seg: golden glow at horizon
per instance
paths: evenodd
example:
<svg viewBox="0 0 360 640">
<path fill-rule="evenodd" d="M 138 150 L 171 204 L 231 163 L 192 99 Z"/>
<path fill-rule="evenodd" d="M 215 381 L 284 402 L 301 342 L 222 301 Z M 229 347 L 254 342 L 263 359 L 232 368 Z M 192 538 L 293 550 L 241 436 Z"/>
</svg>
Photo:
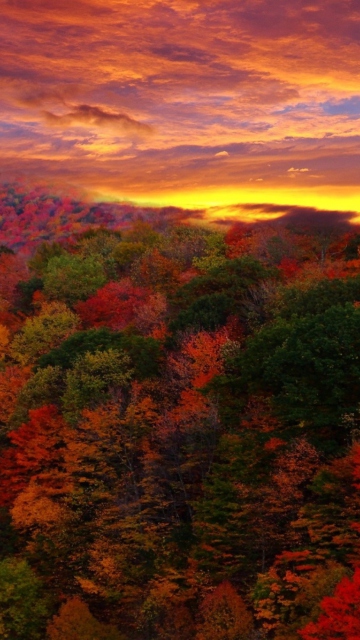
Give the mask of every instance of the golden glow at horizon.
<svg viewBox="0 0 360 640">
<path fill-rule="evenodd" d="M 241 205 L 263 203 L 360 212 L 359 180 L 360 172 L 360 44 L 353 35 L 360 20 L 360 13 L 345 3 L 314 0 L 295 6 L 285 0 L 264 0 L 197 0 L 140 0 L 136 4 L 127 0 L 85 0 L 75 3 L 65 0 L 27 0 L 4 4 L 0 32 L 3 48 L 0 83 L 1 179 L 53 180 L 111 199 L 118 198 L 140 203 L 207 209 L 209 217 L 255 217 L 255 212 L 241 210 Z"/>
<path fill-rule="evenodd" d="M 177 193 L 153 193 L 147 198 L 135 198 L 135 194 L 119 192 L 100 192 L 93 194 L 97 200 L 126 201 L 146 206 L 158 207 L 173 206 L 191 210 L 206 210 L 208 220 L 214 220 L 221 218 L 248 220 L 270 220 L 282 217 L 283 213 L 262 213 L 260 204 L 272 204 L 280 207 L 285 206 L 294 206 L 308 208 L 317 208 L 322 210 L 333 211 L 354 212 L 352 222 L 360 223 L 360 194 L 355 191 L 351 193 L 348 189 L 339 187 L 331 189 L 330 193 L 324 189 L 309 191 L 302 189 L 283 190 L 279 191 L 263 188 L 261 192 L 261 198 L 258 190 L 225 190 L 202 192 L 197 191 Z M 249 204 L 255 205 L 259 203 L 259 209 L 249 210 L 241 207 Z M 354 214 L 359 212 L 358 216 Z"/>
</svg>

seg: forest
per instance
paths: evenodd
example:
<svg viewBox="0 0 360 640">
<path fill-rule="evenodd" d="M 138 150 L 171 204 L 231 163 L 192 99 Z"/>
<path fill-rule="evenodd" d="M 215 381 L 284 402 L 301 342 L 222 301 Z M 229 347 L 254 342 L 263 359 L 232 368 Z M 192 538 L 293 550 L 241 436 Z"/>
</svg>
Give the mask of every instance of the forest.
<svg viewBox="0 0 360 640">
<path fill-rule="evenodd" d="M 324 220 L 305 225 L 280 222 L 222 225 L 190 224 L 180 210 L 170 208 L 150 212 L 127 205 L 96 204 L 7 184 L 0 191 L 0 637 L 9 640 L 358 640 L 360 636 L 360 228 Z"/>
</svg>

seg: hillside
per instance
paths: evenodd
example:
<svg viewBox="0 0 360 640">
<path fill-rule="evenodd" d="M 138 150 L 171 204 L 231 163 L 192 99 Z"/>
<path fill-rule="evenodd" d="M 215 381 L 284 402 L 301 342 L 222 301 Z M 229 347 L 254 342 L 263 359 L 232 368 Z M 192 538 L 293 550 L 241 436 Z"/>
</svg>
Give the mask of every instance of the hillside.
<svg viewBox="0 0 360 640">
<path fill-rule="evenodd" d="M 28 254 L 32 252 L 37 245 L 44 241 L 60 241 L 88 228 L 96 228 L 103 225 L 110 229 L 121 229 L 129 227 L 136 220 L 147 221 L 151 220 L 153 225 L 161 227 L 171 222 L 180 221 L 188 215 L 186 211 L 175 207 L 152 208 L 135 206 L 130 203 L 108 203 L 100 202 L 96 203 L 83 200 L 75 193 L 71 196 L 61 194 L 42 186 L 30 188 L 19 183 L 9 183 L 0 185 L 0 243 L 18 251 L 21 249 Z"/>
<path fill-rule="evenodd" d="M 37 191 L 26 193 L 9 184 L 1 193 L 0 260 L 0 636 L 14 640 L 328 640 L 360 638 L 360 234 L 354 229 L 235 224 L 226 234 L 180 223 L 184 216 L 179 209 L 141 210 L 125 205 L 94 205 Z"/>
</svg>

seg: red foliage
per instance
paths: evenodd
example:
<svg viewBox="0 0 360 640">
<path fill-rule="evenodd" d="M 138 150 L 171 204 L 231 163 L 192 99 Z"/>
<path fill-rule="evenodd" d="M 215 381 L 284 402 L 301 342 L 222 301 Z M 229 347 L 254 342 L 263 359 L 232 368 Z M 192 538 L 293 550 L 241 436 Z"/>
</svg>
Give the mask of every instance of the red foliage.
<svg viewBox="0 0 360 640">
<path fill-rule="evenodd" d="M 284 257 L 281 261 L 278 267 L 283 277 L 287 280 L 292 278 L 296 275 L 300 268 L 297 260 L 296 259 Z"/>
<path fill-rule="evenodd" d="M 0 506 L 6 506 L 12 503 L 15 498 L 27 485 L 31 478 L 43 471 L 54 467 L 61 457 L 61 449 L 59 445 L 65 425 L 55 406 L 50 405 L 29 411 L 30 418 L 28 423 L 22 425 L 18 430 L 10 432 L 8 436 L 13 446 L 3 452 L 0 480 Z"/>
<path fill-rule="evenodd" d="M 227 257 L 231 259 L 248 253 L 251 251 L 252 243 L 253 230 L 251 226 L 244 223 L 237 223 L 229 229 L 224 239 L 225 242 L 228 246 Z"/>
<path fill-rule="evenodd" d="M 4 253 L 0 255 L 0 285 L 1 297 L 10 303 L 14 303 L 16 286 L 19 281 L 26 280 L 28 277 L 28 270 L 24 260 L 15 255 Z"/>
<path fill-rule="evenodd" d="M 144 255 L 137 266 L 137 273 L 134 274 L 137 280 L 146 287 L 158 292 L 165 294 L 171 294 L 178 288 L 179 284 L 180 269 L 178 264 L 173 260 L 161 254 L 159 250 L 155 247 L 151 252 Z"/>
<path fill-rule="evenodd" d="M 5 309 L 0 311 L 0 324 L 8 328 L 11 333 L 12 334 L 16 333 L 20 328 L 23 323 L 23 318 Z"/>
<path fill-rule="evenodd" d="M 181 209 L 173 207 L 147 209 L 146 214 L 143 209 L 130 204 L 104 202 L 100 203 L 83 202 L 75 191 L 64 197 L 61 193 L 51 193 L 43 186 L 28 187 L 23 184 L 12 184 L 0 185 L 0 243 L 17 250 L 21 248 L 22 254 L 31 254 L 36 246 L 42 242 L 67 239 L 71 233 L 78 233 L 90 229 L 96 229 L 104 227 L 111 229 L 128 228 L 135 221 L 139 219 L 145 222 L 147 217 L 151 220 L 152 225 L 157 225 L 165 220 L 180 221 L 187 218 L 189 214 Z"/>
<path fill-rule="evenodd" d="M 92 296 L 84 302 L 79 302 L 76 307 L 76 311 L 82 319 L 84 327 L 95 327 L 106 326 L 115 330 L 122 330 L 133 320 L 138 306 L 148 298 L 149 293 L 146 289 L 134 286 L 130 279 L 125 278 L 119 282 L 110 282 L 100 289 Z"/>
<path fill-rule="evenodd" d="M 239 222 L 232 226 L 227 232 L 225 236 L 224 240 L 227 245 L 232 246 L 237 245 L 245 239 L 243 238 L 249 237 L 252 233 L 252 227 L 244 223 Z"/>
<path fill-rule="evenodd" d="M 298 632 L 303 640 L 359 640 L 360 636 L 360 568 L 357 568 L 352 579 L 346 577 L 341 580 L 335 591 L 334 596 L 323 598 L 320 606 L 323 612 L 315 623 L 311 622 L 303 629 Z"/>
<path fill-rule="evenodd" d="M 285 441 L 281 439 L 276 437 L 272 437 L 266 442 L 264 446 L 265 450 L 270 451 L 274 451 L 280 447 L 286 445 Z"/>
</svg>

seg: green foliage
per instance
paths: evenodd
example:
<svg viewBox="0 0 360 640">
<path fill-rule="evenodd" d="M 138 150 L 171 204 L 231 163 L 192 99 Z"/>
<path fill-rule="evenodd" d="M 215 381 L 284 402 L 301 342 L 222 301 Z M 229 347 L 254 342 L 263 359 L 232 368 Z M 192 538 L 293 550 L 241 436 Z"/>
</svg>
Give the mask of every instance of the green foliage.
<svg viewBox="0 0 360 640">
<path fill-rule="evenodd" d="M 313 315 L 322 313 L 333 306 L 339 305 L 343 306 L 348 302 L 353 302 L 360 301 L 360 277 L 342 279 L 324 279 L 316 283 L 309 288 L 304 289 L 297 286 L 287 287 L 279 291 L 277 298 L 275 313 L 282 318 L 289 319 L 294 315 L 301 317 L 308 315 Z"/>
<path fill-rule="evenodd" d="M 242 302 L 246 293 L 250 288 L 268 278 L 276 277 L 275 271 L 268 269 L 257 260 L 248 256 L 239 259 L 229 260 L 219 266 L 213 267 L 204 275 L 199 276 L 193 279 L 187 284 L 179 288 L 173 298 L 173 304 L 182 309 L 186 308 L 194 302 L 201 296 L 205 295 L 220 294 L 228 294 L 231 299 L 231 306 L 233 311 L 240 311 Z"/>
<path fill-rule="evenodd" d="M 289 251 L 289 243 L 286 238 L 279 236 L 274 235 L 268 239 L 266 245 L 266 249 L 268 260 L 271 264 L 279 264 L 283 258 L 288 257 L 290 252 L 291 256 L 291 250 Z"/>
<path fill-rule="evenodd" d="M 11 346 L 12 356 L 23 365 L 34 363 L 37 358 L 51 349 L 58 346 L 64 340 L 75 331 L 79 321 L 78 316 L 67 308 L 68 307 L 62 302 L 55 301 L 44 305 L 39 315 L 27 319 L 21 330 L 15 337 Z"/>
<path fill-rule="evenodd" d="M 130 357 L 124 352 L 109 349 L 105 351 L 88 352 L 83 356 L 77 358 L 72 369 L 67 372 L 65 392 L 62 399 L 64 414 L 68 421 L 72 423 L 77 421 L 82 409 L 95 406 L 99 403 L 107 400 L 109 391 L 127 387 L 133 374 Z"/>
<path fill-rule="evenodd" d="M 121 242 L 122 236 L 121 232 L 110 230 L 105 227 L 99 228 L 90 228 L 79 236 L 78 235 L 76 249 L 83 255 L 93 255 L 105 257 L 109 256 L 117 245 Z"/>
<path fill-rule="evenodd" d="M 119 348 L 124 350 L 130 357 L 136 378 L 140 380 L 158 375 L 160 370 L 160 366 L 163 358 L 159 341 L 153 338 L 134 335 L 127 335 L 125 334 L 121 336 L 119 343 Z"/>
<path fill-rule="evenodd" d="M 88 351 L 93 354 L 96 351 L 104 351 L 111 348 L 116 349 L 117 345 L 120 348 L 121 333 L 113 331 L 105 327 L 98 329 L 90 329 L 87 331 L 78 331 L 62 342 L 58 348 L 52 350 L 39 358 L 38 362 L 38 366 L 42 368 L 50 366 L 54 367 L 58 366 L 64 369 L 70 369 L 77 358 L 83 355 Z"/>
<path fill-rule="evenodd" d="M 163 240 L 163 236 L 154 230 L 152 226 L 148 222 L 136 221 L 133 225 L 131 229 L 124 233 L 124 241 L 132 243 L 142 243 L 147 248 L 153 248 L 162 244 Z"/>
<path fill-rule="evenodd" d="M 249 516 L 250 510 L 245 498 L 242 503 L 238 487 L 245 486 L 249 495 L 252 486 L 268 482 L 269 466 L 269 456 L 265 457 L 260 435 L 250 432 L 239 435 L 226 434 L 220 438 L 215 454 L 215 458 L 211 471 L 203 483 L 203 496 L 194 504 L 194 527 L 198 541 L 194 553 L 202 568 L 220 580 L 242 572 L 255 573 L 259 557 L 258 544 L 254 542 Z"/>
<path fill-rule="evenodd" d="M 160 344 L 156 339 L 135 335 L 127 335 L 120 332 L 114 332 L 106 328 L 99 328 L 86 331 L 76 332 L 61 344 L 58 348 L 53 350 L 41 357 L 38 361 L 38 367 L 43 368 L 50 366 L 66 369 L 71 368 L 78 357 L 86 354 L 86 352 L 93 353 L 97 351 L 103 351 L 108 349 L 123 350 L 130 356 L 135 375 L 140 379 L 153 376 L 159 374 L 159 367 L 161 360 Z"/>
<path fill-rule="evenodd" d="M 358 259 L 359 257 L 360 235 L 360 234 L 357 234 L 351 238 L 347 244 L 346 248 L 345 249 L 345 259 L 347 260 L 351 260 Z"/>
<path fill-rule="evenodd" d="M 97 260 L 101 261 L 105 270 L 106 275 L 108 279 L 115 278 L 116 276 L 116 266 L 115 253 L 121 245 L 121 232 L 111 231 L 105 228 L 101 228 L 99 229 L 91 229 L 81 235 L 78 241 L 76 249 L 79 254 L 84 257 L 93 257 Z"/>
<path fill-rule="evenodd" d="M 119 267 L 123 269 L 128 266 L 129 266 L 137 259 L 146 252 L 146 245 L 141 242 L 131 242 L 123 241 L 117 245 L 113 251 L 112 256 L 115 262 Z"/>
<path fill-rule="evenodd" d="M 206 245 L 203 257 L 195 257 L 192 263 L 194 267 L 204 272 L 208 272 L 214 269 L 221 267 L 227 263 L 226 254 L 227 246 L 224 241 L 224 235 L 220 233 L 212 233 L 205 238 Z"/>
<path fill-rule="evenodd" d="M 220 293 L 209 295 L 204 295 L 190 305 L 188 309 L 180 311 L 176 319 L 170 323 L 169 328 L 174 333 L 188 329 L 197 330 L 207 330 L 212 331 L 224 325 L 230 312 L 232 304 L 231 299 L 227 294 Z"/>
<path fill-rule="evenodd" d="M 212 233 L 205 228 L 182 225 L 170 228 L 164 242 L 162 248 L 162 252 L 168 257 L 180 264 L 186 269 L 191 267 L 194 258 L 201 258 L 205 251 L 207 245 L 206 238 Z"/>
<path fill-rule="evenodd" d="M 237 368 L 237 375 L 230 376 L 232 389 L 236 387 L 243 392 L 264 392 L 273 394 L 273 405 L 280 416 L 288 423 L 296 424 L 302 427 L 331 427 L 334 438 L 343 444 L 346 435 L 340 425 L 341 417 L 356 410 L 360 395 L 360 311 L 350 305 L 331 307 L 322 314 L 295 319 L 290 322 L 280 320 L 269 326 L 262 329 L 248 341 L 246 350 L 239 355 L 230 365 Z"/>
<path fill-rule="evenodd" d="M 17 285 L 16 308 L 24 313 L 31 313 L 33 310 L 32 299 L 33 301 L 33 294 L 37 291 L 42 291 L 44 284 L 42 279 L 36 276 L 34 276 L 26 281 L 20 281 Z"/>
<path fill-rule="evenodd" d="M 29 266 L 37 275 L 41 276 L 45 271 L 50 260 L 55 257 L 63 256 L 66 252 L 60 243 L 56 242 L 49 243 L 45 242 L 40 245 L 37 248 L 34 255 L 29 262 Z"/>
<path fill-rule="evenodd" d="M 99 350 L 105 350 L 111 348 L 116 348 L 123 334 L 117 332 L 113 332 L 107 328 L 100 328 L 98 329 L 92 329 L 85 331 L 78 331 L 62 342 L 58 348 L 54 349 L 40 357 L 38 361 L 38 367 L 43 368 L 50 366 L 58 366 L 64 369 L 71 368 L 76 359 L 87 352 L 93 353 Z"/>
<path fill-rule="evenodd" d="M 44 273 L 44 292 L 48 298 L 62 301 L 70 305 L 74 305 L 77 301 L 86 299 L 106 283 L 106 277 L 102 260 L 91 255 L 84 257 L 77 255 L 67 255 L 57 256 L 50 259 Z"/>
<path fill-rule="evenodd" d="M 3 507 L 0 507 L 0 561 L 9 556 L 15 553 L 19 542 L 17 534 L 13 526 L 11 516 L 8 510 Z"/>
<path fill-rule="evenodd" d="M 38 408 L 47 404 L 56 404 L 59 400 L 64 387 L 63 380 L 63 372 L 59 366 L 47 366 L 46 368 L 38 369 L 19 392 L 15 409 L 13 414 L 10 419 L 10 423 L 11 427 L 18 426 L 27 420 L 28 410 Z"/>
<path fill-rule="evenodd" d="M 260 285 L 264 279 L 274 276 L 274 272 L 266 268 L 259 261 L 247 256 L 240 259 L 229 260 L 215 267 L 210 267 L 206 274 L 193 279 L 187 284 L 178 289 L 172 299 L 173 308 L 180 311 L 175 319 L 171 322 L 169 327 L 172 332 L 183 331 L 187 329 L 198 330 L 202 329 L 213 330 L 225 324 L 229 314 L 235 314 L 248 322 L 249 317 L 248 298 L 249 293 L 255 287 Z"/>
<path fill-rule="evenodd" d="M 41 583 L 25 560 L 5 559 L 0 564 L 0 636 L 5 640 L 42 640 L 44 633 L 44 624 L 49 611 L 44 597 Z"/>
</svg>

